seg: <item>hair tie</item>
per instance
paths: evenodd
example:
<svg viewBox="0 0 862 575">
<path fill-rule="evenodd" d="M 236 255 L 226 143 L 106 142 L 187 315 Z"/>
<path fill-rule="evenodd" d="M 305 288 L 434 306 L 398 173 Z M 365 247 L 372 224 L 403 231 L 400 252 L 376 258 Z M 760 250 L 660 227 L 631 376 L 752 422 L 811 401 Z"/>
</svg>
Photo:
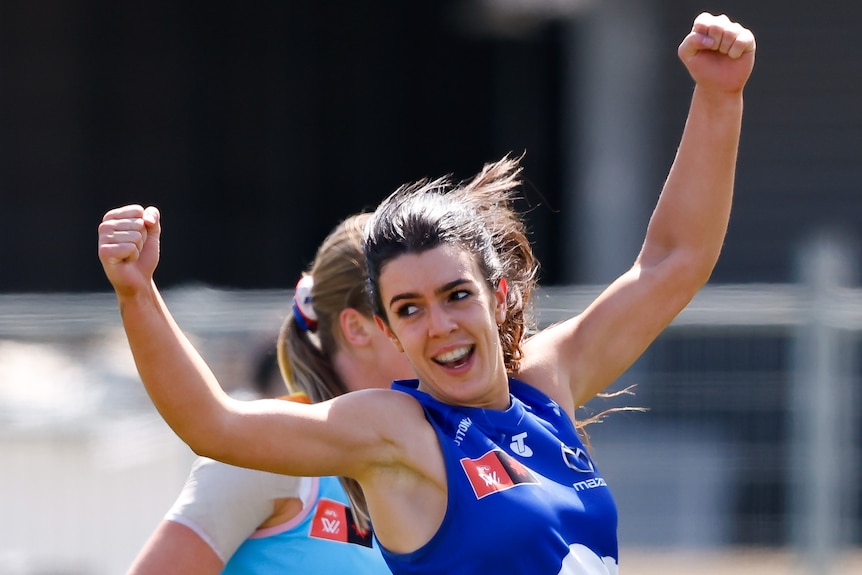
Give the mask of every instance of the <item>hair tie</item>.
<svg viewBox="0 0 862 575">
<path fill-rule="evenodd" d="M 312 289 L 313 287 L 313 276 L 309 275 L 303 275 L 296 285 L 295 292 L 293 298 L 293 311 L 297 324 L 305 331 L 315 332 L 318 326 L 317 317 L 313 307 Z"/>
</svg>

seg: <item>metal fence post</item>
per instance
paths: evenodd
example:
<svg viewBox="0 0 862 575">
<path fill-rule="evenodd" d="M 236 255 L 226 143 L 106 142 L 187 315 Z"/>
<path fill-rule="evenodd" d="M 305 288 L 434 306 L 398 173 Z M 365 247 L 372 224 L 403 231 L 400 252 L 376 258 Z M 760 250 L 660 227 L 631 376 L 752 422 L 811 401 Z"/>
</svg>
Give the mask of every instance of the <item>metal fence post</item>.
<svg viewBox="0 0 862 575">
<path fill-rule="evenodd" d="M 855 485 L 856 466 L 852 450 L 855 443 L 854 418 L 854 332 L 843 326 L 838 304 L 843 292 L 855 278 L 856 265 L 849 243 L 834 235 L 820 234 L 804 245 L 799 253 L 799 281 L 807 298 L 802 320 L 794 335 L 790 383 L 790 437 L 787 453 L 790 476 L 788 508 L 791 514 L 792 541 L 807 572 L 826 575 L 833 569 L 836 558 L 851 540 L 851 515 L 855 509 Z"/>
</svg>

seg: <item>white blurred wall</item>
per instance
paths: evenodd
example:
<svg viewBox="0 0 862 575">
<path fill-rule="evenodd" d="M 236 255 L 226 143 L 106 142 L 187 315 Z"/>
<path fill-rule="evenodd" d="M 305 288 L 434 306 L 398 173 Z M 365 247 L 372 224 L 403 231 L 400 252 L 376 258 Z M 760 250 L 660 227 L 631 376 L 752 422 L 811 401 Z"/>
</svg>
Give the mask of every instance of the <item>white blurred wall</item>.
<svg viewBox="0 0 862 575">
<path fill-rule="evenodd" d="M 0 436 L 0 572 L 6 575 L 56 574 L 111 575 L 125 572 L 135 555 L 175 498 L 186 477 L 193 455 L 156 415 L 139 415 L 124 421 L 97 421 L 87 429 L 48 429 L 22 433 L 5 433 Z"/>
</svg>

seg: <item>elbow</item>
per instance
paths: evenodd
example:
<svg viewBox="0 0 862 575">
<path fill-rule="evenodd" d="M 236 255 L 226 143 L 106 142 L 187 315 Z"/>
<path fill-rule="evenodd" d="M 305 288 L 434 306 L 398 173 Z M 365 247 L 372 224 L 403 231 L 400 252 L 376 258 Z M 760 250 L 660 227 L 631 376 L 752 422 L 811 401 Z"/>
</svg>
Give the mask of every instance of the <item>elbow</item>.
<svg viewBox="0 0 862 575">
<path fill-rule="evenodd" d="M 718 259 L 719 254 L 686 252 L 677 254 L 668 258 L 663 267 L 667 267 L 664 274 L 680 292 L 688 295 L 689 299 L 695 295 L 710 279 Z"/>
<path fill-rule="evenodd" d="M 705 242 L 689 242 L 688 245 L 657 249 L 653 246 L 645 246 L 640 255 L 640 263 L 643 268 L 652 269 L 663 276 L 671 278 L 681 284 L 698 289 L 708 282 L 717 263 L 722 245 Z"/>
<path fill-rule="evenodd" d="M 186 441 L 187 445 L 196 456 L 203 457 L 228 464 L 234 464 L 236 458 L 232 456 L 230 450 L 224 448 L 224 444 L 219 442 L 215 442 L 211 440 L 196 440 L 194 441 Z"/>
<path fill-rule="evenodd" d="M 717 261 L 717 254 L 684 250 L 679 250 L 668 253 L 664 258 L 656 260 L 642 259 L 639 263 L 639 268 L 643 278 L 648 280 L 659 292 L 664 294 L 666 301 L 677 301 L 680 307 L 684 307 L 709 280 Z"/>
<path fill-rule="evenodd" d="M 212 441 L 208 441 L 204 437 L 194 436 L 181 437 L 183 440 L 190 449 L 196 456 L 208 458 L 221 461 L 223 457 L 217 448 L 217 444 Z"/>
<path fill-rule="evenodd" d="M 698 289 L 704 286 L 710 279 L 719 258 L 720 252 L 720 246 L 713 250 L 706 249 L 692 253 L 686 254 L 685 258 L 691 279 L 692 284 Z"/>
<path fill-rule="evenodd" d="M 188 424 L 182 429 L 174 429 L 178 436 L 182 439 L 195 455 L 221 461 L 225 461 L 229 456 L 228 448 L 229 428 L 223 418 L 219 417 L 205 424 L 206 418 L 191 417 L 187 419 Z"/>
<path fill-rule="evenodd" d="M 198 456 L 205 457 L 213 459 L 217 459 L 214 447 L 211 443 L 197 439 L 187 439 L 186 443 L 193 453 Z"/>
</svg>

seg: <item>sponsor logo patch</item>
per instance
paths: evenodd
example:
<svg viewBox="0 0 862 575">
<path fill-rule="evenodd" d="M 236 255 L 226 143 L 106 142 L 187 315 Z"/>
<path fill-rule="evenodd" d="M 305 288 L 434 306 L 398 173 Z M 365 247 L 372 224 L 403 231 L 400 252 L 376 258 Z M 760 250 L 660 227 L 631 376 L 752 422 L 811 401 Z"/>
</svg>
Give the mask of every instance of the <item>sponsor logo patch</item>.
<svg viewBox="0 0 862 575">
<path fill-rule="evenodd" d="M 370 531 L 358 531 L 351 508 L 337 501 L 321 498 L 318 502 L 312 522 L 310 536 L 321 539 L 325 539 L 339 542 L 357 544 L 372 548 L 372 536 Z"/>
<path fill-rule="evenodd" d="M 530 457 L 534 454 L 532 450 L 525 442 L 528 435 L 527 432 L 523 432 L 511 437 L 512 441 L 510 447 L 513 452 L 522 457 Z"/>
<path fill-rule="evenodd" d="M 581 473 L 595 473 L 595 468 L 587 453 L 579 447 L 572 448 L 561 443 L 562 454 L 563 460 L 569 468 Z"/>
<path fill-rule="evenodd" d="M 492 450 L 478 459 L 464 458 L 460 461 L 478 500 L 492 493 L 503 491 L 521 484 L 538 484 L 539 482 L 528 468 L 501 450 Z"/>
</svg>

